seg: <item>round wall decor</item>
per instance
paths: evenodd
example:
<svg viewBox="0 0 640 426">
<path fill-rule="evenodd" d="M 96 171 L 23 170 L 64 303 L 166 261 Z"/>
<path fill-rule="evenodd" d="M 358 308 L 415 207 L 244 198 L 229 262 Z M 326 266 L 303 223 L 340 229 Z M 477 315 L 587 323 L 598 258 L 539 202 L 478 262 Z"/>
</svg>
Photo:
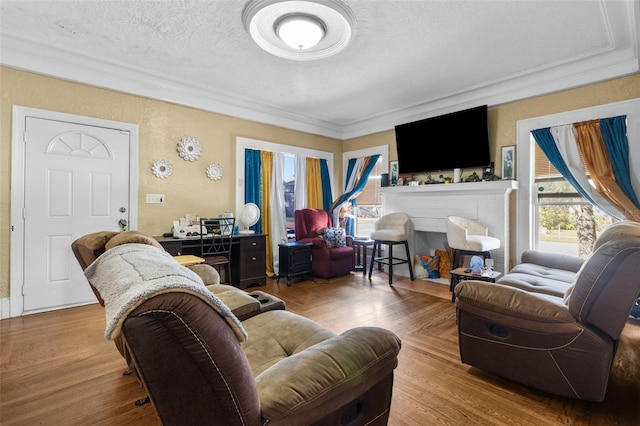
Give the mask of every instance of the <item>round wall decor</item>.
<svg viewBox="0 0 640 426">
<path fill-rule="evenodd" d="M 152 167 L 152 171 L 155 176 L 159 178 L 166 178 L 170 176 L 172 172 L 172 167 L 169 161 L 163 160 L 159 160 L 154 163 Z"/>
<path fill-rule="evenodd" d="M 217 180 L 221 179 L 223 172 L 221 166 L 217 164 L 211 164 L 207 167 L 206 172 L 207 176 L 212 180 L 218 181 Z"/>
<path fill-rule="evenodd" d="M 187 161 L 195 161 L 200 157 L 202 150 L 200 143 L 198 140 L 192 137 L 184 137 L 178 144 L 178 150 L 180 157 Z"/>
</svg>

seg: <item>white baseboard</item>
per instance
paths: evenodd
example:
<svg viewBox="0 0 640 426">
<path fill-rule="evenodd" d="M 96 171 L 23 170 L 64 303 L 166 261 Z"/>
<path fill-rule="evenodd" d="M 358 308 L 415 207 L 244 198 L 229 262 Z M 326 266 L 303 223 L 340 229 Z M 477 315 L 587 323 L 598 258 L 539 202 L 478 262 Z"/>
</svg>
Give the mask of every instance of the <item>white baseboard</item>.
<svg viewBox="0 0 640 426">
<path fill-rule="evenodd" d="M 10 298 L 4 298 L 0 299 L 0 319 L 3 319 L 10 318 L 11 311 L 10 304 Z"/>
</svg>

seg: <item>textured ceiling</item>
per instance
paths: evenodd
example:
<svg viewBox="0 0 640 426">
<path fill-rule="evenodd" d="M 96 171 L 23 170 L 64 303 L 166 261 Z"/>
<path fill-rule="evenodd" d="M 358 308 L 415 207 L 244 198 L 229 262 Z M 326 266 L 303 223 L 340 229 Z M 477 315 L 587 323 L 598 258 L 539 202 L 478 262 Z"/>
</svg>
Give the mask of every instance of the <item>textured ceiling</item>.
<svg viewBox="0 0 640 426">
<path fill-rule="evenodd" d="M 343 139 L 389 129 L 397 124 L 482 104 L 497 104 L 638 72 L 638 28 L 640 14 L 637 0 L 508 1 L 468 0 L 452 1 L 360 0 L 345 1 L 356 17 L 355 37 L 343 52 L 324 60 L 297 62 L 272 56 L 256 46 L 245 30 L 240 17 L 247 1 L 229 0 L 102 1 L 98 0 L 12 1 L 0 0 L 0 63 L 8 66 L 205 109 L 211 111 Z"/>
</svg>

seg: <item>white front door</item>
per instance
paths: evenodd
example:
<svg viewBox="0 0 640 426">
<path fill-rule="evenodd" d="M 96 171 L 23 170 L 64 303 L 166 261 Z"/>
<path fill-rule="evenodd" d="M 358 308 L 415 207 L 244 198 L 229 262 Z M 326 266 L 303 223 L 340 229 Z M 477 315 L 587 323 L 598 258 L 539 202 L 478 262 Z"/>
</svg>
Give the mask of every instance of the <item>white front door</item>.
<svg viewBox="0 0 640 426">
<path fill-rule="evenodd" d="M 73 122 L 26 116 L 25 120 L 24 177 L 24 207 L 23 312 L 38 311 L 96 302 L 95 298 L 71 249 L 71 243 L 79 237 L 88 233 L 105 230 L 121 230 L 119 222 L 130 220 L 129 189 L 130 174 L 130 132 L 126 130 L 78 124 Z"/>
</svg>

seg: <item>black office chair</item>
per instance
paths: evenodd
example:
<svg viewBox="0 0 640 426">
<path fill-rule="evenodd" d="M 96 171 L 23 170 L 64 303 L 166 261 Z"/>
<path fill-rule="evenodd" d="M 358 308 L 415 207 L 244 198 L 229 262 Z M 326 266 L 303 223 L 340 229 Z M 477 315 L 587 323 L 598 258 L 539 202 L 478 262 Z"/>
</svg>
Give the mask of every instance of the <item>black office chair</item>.
<svg viewBox="0 0 640 426">
<path fill-rule="evenodd" d="M 233 231 L 235 223 L 235 218 L 215 218 L 213 219 L 202 219 L 200 222 L 202 231 L 200 236 L 201 248 L 201 257 L 205 259 L 205 263 L 211 265 L 217 269 L 221 277 L 221 281 L 227 284 L 231 284 L 231 273 L 230 262 L 233 240 Z"/>
</svg>

